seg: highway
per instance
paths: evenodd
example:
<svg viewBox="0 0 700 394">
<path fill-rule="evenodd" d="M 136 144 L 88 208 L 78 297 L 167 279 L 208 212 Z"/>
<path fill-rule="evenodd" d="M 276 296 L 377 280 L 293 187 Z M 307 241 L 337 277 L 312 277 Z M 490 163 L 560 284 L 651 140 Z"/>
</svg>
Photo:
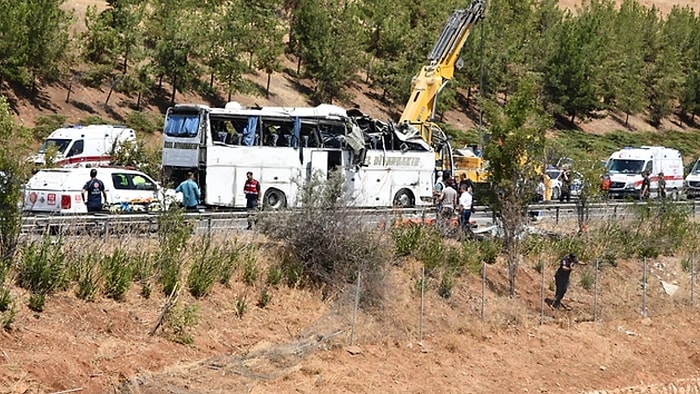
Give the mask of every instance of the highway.
<svg viewBox="0 0 700 394">
<path fill-rule="evenodd" d="M 22 234 L 43 234 L 47 232 L 54 234 L 79 235 L 88 232 L 92 233 L 96 231 L 102 235 L 135 234 L 145 234 L 157 232 L 159 213 L 149 213 L 107 214 L 100 214 L 60 216 L 36 215 L 25 216 L 22 226 Z M 246 229 L 248 213 L 243 211 L 221 212 L 204 211 L 197 213 L 185 213 L 187 217 L 196 221 L 196 232 L 225 233 Z M 375 209 L 351 209 L 350 214 L 362 216 L 367 228 L 376 228 L 399 219 L 419 220 L 434 217 L 434 208 L 377 208 Z M 567 203 L 550 202 L 552 203 L 534 204 L 528 207 L 529 215 L 534 222 L 545 221 L 555 223 L 576 218 L 577 207 L 575 202 Z M 626 218 L 635 215 L 635 208 L 647 203 L 606 201 L 588 204 L 588 214 L 591 221 L 612 217 Z M 479 228 L 493 226 L 493 214 L 487 206 L 477 206 L 472 217 Z M 698 216 L 700 205 L 693 200 L 674 202 L 689 208 L 692 217 Z"/>
</svg>

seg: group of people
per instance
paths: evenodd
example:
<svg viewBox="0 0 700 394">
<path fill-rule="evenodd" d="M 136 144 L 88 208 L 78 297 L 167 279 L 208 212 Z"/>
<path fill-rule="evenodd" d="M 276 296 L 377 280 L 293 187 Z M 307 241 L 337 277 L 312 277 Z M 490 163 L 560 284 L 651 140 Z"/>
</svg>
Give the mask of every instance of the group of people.
<svg viewBox="0 0 700 394">
<path fill-rule="evenodd" d="M 433 194 L 435 201 L 437 217 L 442 224 L 449 224 L 456 212 L 459 220 L 460 229 L 465 233 L 469 231 L 471 214 L 474 208 L 473 187 L 472 181 L 468 179 L 464 173 L 460 174 L 459 182 L 448 172 L 438 173 L 438 180 L 435 184 Z"/>
<path fill-rule="evenodd" d="M 651 183 L 649 170 L 642 173 L 643 180 L 641 185 L 640 196 L 641 199 L 646 199 L 650 198 L 650 189 Z M 666 184 L 665 177 L 663 172 L 659 172 L 657 184 L 658 188 L 658 198 L 666 198 Z"/>
</svg>

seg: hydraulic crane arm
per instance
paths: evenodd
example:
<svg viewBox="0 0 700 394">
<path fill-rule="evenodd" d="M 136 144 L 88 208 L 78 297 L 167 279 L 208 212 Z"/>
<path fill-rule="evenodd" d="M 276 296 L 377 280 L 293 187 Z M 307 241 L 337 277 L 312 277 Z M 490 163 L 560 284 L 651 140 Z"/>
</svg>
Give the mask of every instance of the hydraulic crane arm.
<svg viewBox="0 0 700 394">
<path fill-rule="evenodd" d="M 455 67 L 460 68 L 459 54 L 467 39 L 473 27 L 484 15 L 486 7 L 486 0 L 473 0 L 468 8 L 456 10 L 453 12 L 430 53 L 428 57 L 429 64 L 423 67 L 419 74 L 415 76 L 412 82 L 412 93 L 399 121 L 399 125 L 408 123 L 421 130 L 422 137 L 430 143 L 432 138 L 424 130 L 423 123 L 432 119 L 435 112 L 436 98 L 447 82 L 453 78 Z"/>
</svg>

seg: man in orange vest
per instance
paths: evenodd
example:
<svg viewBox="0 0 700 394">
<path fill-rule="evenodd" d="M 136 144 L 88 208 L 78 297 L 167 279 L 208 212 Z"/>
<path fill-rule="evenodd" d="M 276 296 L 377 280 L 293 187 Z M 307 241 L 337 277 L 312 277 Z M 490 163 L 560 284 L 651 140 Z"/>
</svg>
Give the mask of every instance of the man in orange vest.
<svg viewBox="0 0 700 394">
<path fill-rule="evenodd" d="M 253 173 L 249 171 L 246 175 L 247 176 L 247 180 L 244 186 L 244 193 L 246 197 L 246 206 L 249 211 L 253 211 L 259 206 L 260 200 L 260 183 L 253 178 Z M 251 214 L 248 218 L 248 230 L 252 229 L 252 225 L 254 221 L 255 221 Z"/>
</svg>

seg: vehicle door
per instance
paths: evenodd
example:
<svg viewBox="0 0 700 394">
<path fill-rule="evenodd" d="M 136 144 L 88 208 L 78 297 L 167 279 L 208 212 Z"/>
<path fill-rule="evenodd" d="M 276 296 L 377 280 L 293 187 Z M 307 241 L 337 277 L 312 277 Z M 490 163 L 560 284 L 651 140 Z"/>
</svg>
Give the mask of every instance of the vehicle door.
<svg viewBox="0 0 700 394">
<path fill-rule="evenodd" d="M 157 184 L 149 177 L 142 173 L 122 172 L 113 172 L 111 176 L 112 184 L 112 189 L 108 194 L 108 199 L 110 204 L 123 204 L 125 209 L 128 204 L 147 204 L 157 199 Z"/>
</svg>

